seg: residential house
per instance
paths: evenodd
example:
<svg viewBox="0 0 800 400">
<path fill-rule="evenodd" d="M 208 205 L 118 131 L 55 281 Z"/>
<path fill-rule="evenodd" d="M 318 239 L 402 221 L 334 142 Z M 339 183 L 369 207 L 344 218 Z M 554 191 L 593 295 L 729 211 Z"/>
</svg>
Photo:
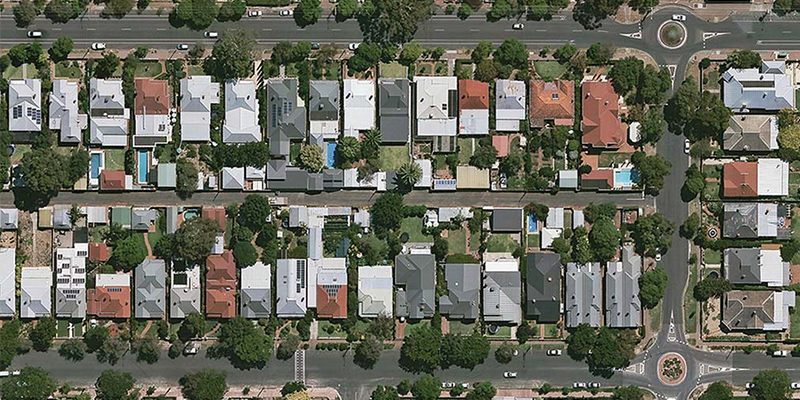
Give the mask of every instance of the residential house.
<svg viewBox="0 0 800 400">
<path fill-rule="evenodd" d="M 610 168 L 604 169 L 594 169 L 588 173 L 581 176 L 581 188 L 585 190 L 608 190 L 614 188 L 614 170 Z"/>
<path fill-rule="evenodd" d="M 602 281 L 600 273 L 600 263 L 595 262 L 586 264 L 568 263 L 566 273 L 566 320 L 568 328 L 573 328 L 582 323 L 586 323 L 593 327 L 599 327 L 601 319 Z"/>
<path fill-rule="evenodd" d="M 170 312 L 169 317 L 172 319 L 182 319 L 193 313 L 202 313 L 201 306 L 201 267 L 198 265 L 187 265 L 183 260 L 174 260 L 171 269 Z"/>
<path fill-rule="evenodd" d="M 157 145 L 169 143 L 172 133 L 170 111 L 170 98 L 171 94 L 166 80 L 158 80 L 150 78 L 136 78 L 135 87 L 134 115 L 136 130 L 133 140 L 134 147 L 148 147 L 152 148 Z"/>
<path fill-rule="evenodd" d="M 486 262 L 484 266 L 483 303 L 483 313 L 484 321 L 519 324 L 521 320 L 521 277 L 517 259 L 501 259 Z"/>
<path fill-rule="evenodd" d="M 133 208 L 131 211 L 131 229 L 137 231 L 149 231 L 150 229 L 155 223 L 159 216 L 158 211 L 154 209 L 142 208 Z"/>
<path fill-rule="evenodd" d="M 556 253 L 536 252 L 526 254 L 526 318 L 535 318 L 538 323 L 555 323 L 559 321 L 562 310 L 561 295 L 561 288 L 562 268 L 560 255 Z"/>
<path fill-rule="evenodd" d="M 266 188 L 274 190 L 291 190 L 312 192 L 324 190 L 324 173 L 311 173 L 298 167 L 287 166 L 286 160 L 270 160 L 267 166 L 266 175 Z"/>
<path fill-rule="evenodd" d="M 166 302 L 165 298 L 166 290 L 166 262 L 161 259 L 147 258 L 135 268 L 134 276 L 135 280 L 135 317 L 142 319 L 162 319 L 166 314 Z"/>
<path fill-rule="evenodd" d="M 386 265 L 380 265 L 378 266 L 360 266 L 358 269 L 358 289 L 359 317 L 364 318 L 373 318 L 382 315 L 389 317 L 393 317 L 393 271 L 392 266 Z"/>
<path fill-rule="evenodd" d="M 99 225 L 103 225 L 107 224 L 108 216 L 108 209 L 104 206 L 88 206 L 84 207 L 87 220 L 87 222 L 90 226 Z"/>
<path fill-rule="evenodd" d="M 610 82 L 600 82 L 592 81 L 583 83 L 582 88 L 583 97 L 582 102 L 582 119 L 581 124 L 583 145 L 594 149 L 613 150 L 619 149 L 625 141 L 625 132 L 622 126 L 619 115 L 619 97 Z"/>
<path fill-rule="evenodd" d="M 125 171 L 115 171 L 103 170 L 100 174 L 100 190 L 107 191 L 121 191 L 126 189 L 129 187 L 128 182 L 130 176 L 125 174 Z M 130 180 L 132 186 L 132 177 Z"/>
<path fill-rule="evenodd" d="M 223 126 L 222 139 L 225 144 L 237 144 L 249 142 L 258 142 L 262 140 L 261 131 L 258 122 L 258 118 L 259 106 L 256 94 L 256 85 L 254 81 L 247 80 L 226 81 L 225 88 L 225 122 Z"/>
<path fill-rule="evenodd" d="M 204 218 L 211 219 L 217 222 L 218 226 L 218 232 L 224 232 L 226 229 L 226 222 L 227 222 L 225 209 L 221 207 L 203 207 L 201 216 Z"/>
<path fill-rule="evenodd" d="M 496 130 L 500 132 L 516 132 L 520 130 L 520 122 L 527 119 L 526 110 L 526 84 L 522 81 L 500 79 L 496 81 L 495 88 Z"/>
<path fill-rule="evenodd" d="M 759 248 L 730 248 L 724 249 L 724 270 L 725 278 L 733 284 L 754 285 L 760 285 L 765 284 L 770 287 L 781 287 L 790 285 L 790 262 L 784 262 L 781 256 L 779 247 L 772 245 L 764 245 Z"/>
<path fill-rule="evenodd" d="M 395 285 L 397 289 L 396 316 L 417 320 L 432 317 L 436 307 L 435 289 L 436 285 L 436 268 L 434 254 L 400 254 L 395 257 Z"/>
<path fill-rule="evenodd" d="M 210 140 L 211 109 L 213 104 L 220 104 L 220 83 L 212 82 L 210 76 L 202 76 L 197 75 L 186 78 L 180 80 L 180 90 L 181 94 L 180 107 L 181 141 L 190 142 L 206 142 Z"/>
<path fill-rule="evenodd" d="M 347 317 L 347 281 L 346 258 L 324 258 L 317 268 L 316 286 L 314 289 L 316 292 L 316 302 L 317 316 L 320 318 L 328 318 L 341 319 Z M 316 262 L 313 260 L 309 260 L 309 264 Z"/>
<path fill-rule="evenodd" d="M 230 250 L 226 250 L 219 254 L 210 254 L 206 260 L 206 316 L 210 318 L 231 318 L 235 316 L 235 310 L 236 300 L 235 296 L 237 287 L 236 282 L 236 266 L 234 260 L 233 254 Z"/>
<path fill-rule="evenodd" d="M 339 135 L 340 90 L 339 81 L 311 81 L 309 91 L 309 111 L 310 135 L 312 143 L 318 141 L 317 145 L 322 146 L 322 140 L 336 140 Z"/>
<path fill-rule="evenodd" d="M 79 144 L 82 140 L 82 129 L 79 114 L 78 96 L 79 90 L 77 82 L 73 82 L 61 79 L 53 80 L 53 88 L 49 96 L 50 103 L 49 107 L 48 124 L 50 130 L 59 130 L 60 144 Z"/>
<path fill-rule="evenodd" d="M 779 148 L 777 140 L 778 134 L 778 120 L 776 116 L 764 115 L 758 115 L 741 114 L 730 116 L 729 125 L 723 134 L 723 148 L 728 151 L 745 152 L 767 152 L 777 150 Z"/>
<path fill-rule="evenodd" d="M 96 261 L 102 263 L 107 261 L 110 257 L 110 251 L 106 243 L 102 242 L 95 242 L 89 244 L 89 257 L 88 255 L 90 261 Z"/>
<path fill-rule="evenodd" d="M 279 259 L 277 262 L 277 282 L 276 280 L 277 302 L 276 315 L 280 318 L 300 318 L 305 316 L 308 307 L 307 298 L 307 259 Z"/>
<path fill-rule="evenodd" d="M 56 268 L 56 289 L 55 296 L 56 300 L 55 309 L 56 317 L 60 318 L 79 319 L 85 318 L 87 312 L 86 289 L 86 264 L 88 252 L 88 243 L 76 243 L 70 248 L 57 248 L 55 264 Z"/>
<path fill-rule="evenodd" d="M 221 171 L 222 181 L 222 190 L 244 190 L 246 182 L 245 179 L 245 167 L 223 167 Z"/>
<path fill-rule="evenodd" d="M 723 165 L 723 197 L 743 197 L 754 198 L 764 196 L 788 196 L 789 167 L 788 163 L 780 159 L 762 158 L 757 161 L 749 162 L 730 162 Z"/>
<path fill-rule="evenodd" d="M 791 77 L 785 70 L 785 61 L 763 61 L 761 68 L 739 69 L 729 69 L 722 75 L 722 92 L 725 105 L 735 112 L 743 113 L 755 110 L 760 111 L 771 111 L 775 112 L 782 109 L 795 109 L 795 93 Z"/>
<path fill-rule="evenodd" d="M 89 96 L 91 121 L 89 144 L 107 147 L 125 147 L 128 143 L 128 121 L 130 117 L 130 110 L 126 108 L 124 95 L 122 89 L 122 81 L 92 78 L 90 82 L 90 89 Z"/>
<path fill-rule="evenodd" d="M 481 284 L 481 268 L 479 264 L 445 264 L 445 279 L 447 283 L 448 295 L 439 297 L 439 310 L 441 314 L 446 316 L 450 319 L 476 320 L 480 315 L 480 308 L 479 308 Z"/>
<path fill-rule="evenodd" d="M 111 207 L 111 224 L 118 224 L 124 229 L 131 229 L 132 219 L 132 207 L 124 206 Z"/>
<path fill-rule="evenodd" d="M 492 213 L 492 223 L 491 227 L 493 232 L 506 232 L 517 233 L 523 231 L 523 210 L 520 208 L 495 208 Z"/>
<path fill-rule="evenodd" d="M 416 89 L 416 134 L 418 138 L 429 139 L 442 136 L 455 136 L 457 131 L 457 77 L 429 77 L 415 76 L 414 81 Z"/>
<path fill-rule="evenodd" d="M 639 279 L 641 275 L 642 261 L 641 257 L 635 253 L 633 245 L 629 244 L 622 246 L 621 261 L 610 262 L 607 264 L 605 282 L 606 289 L 605 302 L 605 325 L 612 328 L 638 328 L 641 324 L 641 318 L 642 308 L 639 296 Z"/>
<path fill-rule="evenodd" d="M 379 96 L 379 102 L 380 130 L 383 144 L 403 144 L 409 142 L 410 132 L 410 84 L 408 79 L 402 78 L 382 78 L 378 80 Z"/>
<path fill-rule="evenodd" d="M 489 135 L 489 87 L 487 83 L 474 80 L 460 80 L 458 83 L 459 97 L 459 135 Z"/>
<path fill-rule="evenodd" d="M 131 314 L 130 305 L 131 294 L 130 281 L 130 275 L 124 273 L 116 274 L 101 274 L 96 275 L 95 289 L 88 289 L 87 294 L 88 309 L 87 313 L 95 316 L 99 318 L 110 319 L 125 319 L 130 318 Z"/>
<path fill-rule="evenodd" d="M 70 207 L 65 205 L 57 205 L 53 207 L 53 229 L 58 230 L 70 230 L 72 227 L 72 222 L 70 216 Z"/>
<path fill-rule="evenodd" d="M 51 306 L 52 270 L 48 267 L 21 267 L 20 318 L 37 318 L 46 317 L 51 315 Z"/>
<path fill-rule="evenodd" d="M 275 156 L 289 156 L 291 140 L 297 141 L 306 139 L 306 111 L 304 102 L 298 93 L 298 80 L 294 78 L 277 78 L 267 80 L 267 133 L 271 154 Z"/>
<path fill-rule="evenodd" d="M 557 126 L 573 126 L 575 109 L 574 82 L 569 80 L 559 80 L 561 79 L 550 82 L 539 80 L 532 80 L 530 83 L 530 100 L 531 104 L 530 117 L 531 127 L 541 128 L 549 124 Z"/>
<path fill-rule="evenodd" d="M 559 188 L 564 189 L 573 189 L 577 190 L 579 184 L 578 171 L 574 169 L 570 170 L 562 170 L 558 172 L 558 182 Z"/>
<path fill-rule="evenodd" d="M 161 189 L 175 189 L 177 182 L 177 172 L 175 163 L 159 163 L 156 172 L 157 187 Z"/>
<path fill-rule="evenodd" d="M 8 110 L 8 130 L 12 132 L 37 132 L 41 131 L 42 118 L 41 107 L 41 80 L 37 79 L 26 79 L 22 80 L 10 80 L 8 83 L 8 93 L 9 97 Z"/>
<path fill-rule="evenodd" d="M 15 208 L 0 208 L 0 230 L 18 230 L 18 210 Z"/>
<path fill-rule="evenodd" d="M 722 302 L 723 306 L 721 323 L 722 327 L 730 331 L 782 331 L 789 328 L 791 319 L 789 308 L 795 308 L 796 295 L 794 291 L 733 290 L 724 294 Z"/>
<path fill-rule="evenodd" d="M 791 235 L 791 208 L 785 204 L 765 203 L 724 203 L 722 232 L 724 237 L 731 238 L 766 238 L 789 239 Z"/>
<path fill-rule="evenodd" d="M 375 127 L 375 110 L 376 106 L 375 89 L 375 82 L 371 80 L 343 79 L 344 97 L 343 103 L 344 111 L 344 136 L 358 137 L 360 131 L 368 130 Z"/>
<path fill-rule="evenodd" d="M 246 318 L 254 319 L 259 318 L 270 318 L 272 302 L 271 279 L 271 271 L 270 266 L 259 261 L 241 270 L 241 294 L 240 315 Z"/>
<path fill-rule="evenodd" d="M 16 313 L 16 248 L 0 248 L 0 317 L 13 317 Z"/>
</svg>

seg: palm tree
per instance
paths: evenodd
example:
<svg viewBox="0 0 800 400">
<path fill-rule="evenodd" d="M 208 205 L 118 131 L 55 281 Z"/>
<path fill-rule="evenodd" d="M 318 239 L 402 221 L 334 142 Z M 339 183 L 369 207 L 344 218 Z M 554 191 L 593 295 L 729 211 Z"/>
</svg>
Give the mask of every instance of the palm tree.
<svg viewBox="0 0 800 400">
<path fill-rule="evenodd" d="M 365 132 L 364 136 L 361 143 L 362 153 L 365 158 L 370 158 L 369 156 L 374 152 L 380 151 L 379 150 L 382 142 L 380 130 L 374 128 Z"/>
<path fill-rule="evenodd" d="M 401 186 L 408 188 L 412 188 L 420 179 L 422 175 L 421 167 L 417 163 L 410 162 L 403 165 L 396 171 L 397 175 L 397 179 Z"/>
</svg>

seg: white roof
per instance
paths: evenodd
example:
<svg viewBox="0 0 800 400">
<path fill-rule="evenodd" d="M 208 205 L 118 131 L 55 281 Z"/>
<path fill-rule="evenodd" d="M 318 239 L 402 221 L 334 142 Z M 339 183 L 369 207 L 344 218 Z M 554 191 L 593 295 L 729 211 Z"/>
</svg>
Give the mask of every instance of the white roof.
<svg viewBox="0 0 800 400">
<path fill-rule="evenodd" d="M 457 121 L 451 108 L 457 107 L 449 93 L 457 90 L 457 77 L 425 77 L 415 76 L 414 80 L 416 87 L 416 102 L 417 136 L 455 136 L 457 131 Z"/>
<path fill-rule="evenodd" d="M 41 81 L 38 79 L 26 79 L 24 80 L 10 80 L 8 89 L 9 93 L 8 127 L 9 131 L 41 131 L 42 116 L 41 111 Z"/>
<path fill-rule="evenodd" d="M 56 303 L 55 307 L 56 315 L 60 317 L 79 318 L 84 318 L 86 314 L 85 287 L 86 287 L 86 262 L 88 255 L 88 243 L 77 243 L 71 248 L 56 248 L 56 265 L 54 266 L 56 271 Z"/>
<path fill-rule="evenodd" d="M 562 236 L 562 229 L 556 228 L 541 228 L 541 248 L 544 249 L 551 248 L 553 240 Z"/>
<path fill-rule="evenodd" d="M 26 267 L 21 269 L 21 297 L 20 314 L 22 318 L 36 318 L 50 315 L 51 305 L 52 272 L 49 267 Z"/>
<path fill-rule="evenodd" d="M 92 78 L 90 82 L 90 109 L 91 113 L 90 132 L 90 144 L 115 147 L 123 147 L 127 145 L 128 139 L 128 121 L 131 111 L 125 107 L 125 102 L 121 80 L 109 80 Z"/>
<path fill-rule="evenodd" d="M 102 206 L 88 206 L 86 208 L 87 222 L 93 224 L 103 224 L 107 223 L 107 219 L 108 213 L 106 207 Z"/>
<path fill-rule="evenodd" d="M 550 208 L 548 214 L 546 224 L 547 228 L 551 228 L 562 229 L 564 228 L 564 208 Z"/>
<path fill-rule="evenodd" d="M 233 190 L 240 190 L 244 188 L 245 182 L 245 168 L 241 167 L 225 167 L 221 169 L 222 181 L 222 189 Z"/>
<path fill-rule="evenodd" d="M 120 273 L 118 274 L 97 274 L 96 279 L 96 286 L 100 287 L 107 286 L 113 286 L 130 287 L 130 274 Z"/>
<path fill-rule="evenodd" d="M 266 265 L 259 261 L 252 265 L 241 270 L 241 289 L 269 289 L 271 281 L 271 270 L 270 265 Z"/>
<path fill-rule="evenodd" d="M 519 262 L 515 259 L 509 259 L 503 258 L 493 261 L 487 261 L 484 268 L 486 272 L 508 272 L 519 271 Z"/>
<path fill-rule="evenodd" d="M 193 76 L 181 80 L 181 97 L 180 107 L 181 141 L 206 141 L 210 140 L 210 113 L 212 104 L 219 104 L 220 100 L 219 92 L 220 88 L 219 83 L 211 82 L 211 76 Z"/>
<path fill-rule="evenodd" d="M 469 109 L 462 109 L 460 113 L 459 130 L 459 134 L 466 135 L 487 135 L 489 132 L 489 109 L 483 109 L 473 110 Z"/>
<path fill-rule="evenodd" d="M 778 211 L 778 205 L 774 203 L 757 203 L 757 232 L 760 237 L 777 237 L 778 233 L 778 224 L 779 220 Z"/>
<path fill-rule="evenodd" d="M 358 288 L 359 316 L 364 317 L 374 317 L 383 314 L 391 317 L 393 312 L 393 270 L 391 266 L 386 265 L 382 266 L 362 266 L 358 268 Z"/>
<path fill-rule="evenodd" d="M 526 89 L 525 82 L 513 80 L 501 80 L 496 81 L 495 98 L 496 96 L 496 127 L 498 131 L 515 131 L 519 130 L 519 121 L 526 119 Z"/>
<path fill-rule="evenodd" d="M 584 214 L 583 210 L 573 210 L 572 226 L 573 230 L 579 227 L 584 226 L 585 222 Z"/>
<path fill-rule="evenodd" d="M 420 179 L 414 186 L 417 187 L 423 187 L 428 188 L 431 186 L 432 178 L 432 164 L 431 160 L 427 159 L 417 159 L 413 162 L 418 165 L 419 165 L 422 172 Z"/>
<path fill-rule="evenodd" d="M 369 130 L 375 126 L 375 109 L 376 101 L 374 81 L 369 80 L 346 79 L 343 81 L 344 87 L 344 129 L 345 133 L 364 130 Z"/>
<path fill-rule="evenodd" d="M 223 143 L 240 143 L 261 141 L 262 137 L 258 120 L 258 112 L 259 108 L 256 90 L 255 82 L 248 80 L 226 81 L 225 92 L 225 123 L 223 127 Z"/>
<path fill-rule="evenodd" d="M 16 281 L 15 277 L 16 271 L 16 248 L 0 248 L 0 316 L 6 317 L 15 315 L 16 311 Z"/>
<path fill-rule="evenodd" d="M 211 254 L 216 254 L 218 255 L 223 253 L 224 251 L 224 235 L 220 233 L 215 236 L 215 241 L 212 247 Z"/>
<path fill-rule="evenodd" d="M 769 159 L 765 158 L 758 161 L 758 196 L 787 196 L 789 193 L 789 164 L 783 160 L 777 159 Z"/>
<path fill-rule="evenodd" d="M 80 143 L 82 136 L 79 119 L 78 96 L 79 91 L 77 82 L 72 82 L 65 80 L 55 80 L 53 83 L 53 89 L 49 97 L 50 101 L 49 112 L 49 121 L 48 125 L 51 130 L 60 130 L 60 143 Z"/>
<path fill-rule="evenodd" d="M 160 138 L 159 144 L 163 144 L 167 143 L 168 139 L 172 132 L 170 117 L 165 114 L 158 115 L 152 114 L 140 114 L 134 116 L 136 130 L 135 135 L 139 137 Z"/>
<path fill-rule="evenodd" d="M 767 283 L 768 286 L 773 287 L 781 287 L 789 283 L 785 272 L 789 270 L 789 263 L 784 263 L 779 250 L 771 250 L 761 249 L 759 257 L 760 278 L 762 283 Z"/>
</svg>

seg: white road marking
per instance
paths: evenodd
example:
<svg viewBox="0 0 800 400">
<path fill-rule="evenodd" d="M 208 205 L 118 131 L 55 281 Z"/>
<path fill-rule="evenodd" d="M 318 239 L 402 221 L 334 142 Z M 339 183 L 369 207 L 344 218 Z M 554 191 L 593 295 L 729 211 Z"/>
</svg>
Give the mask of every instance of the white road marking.
<svg viewBox="0 0 800 400">
<path fill-rule="evenodd" d="M 576 33 L 580 32 L 584 32 L 581 30 L 572 30 L 572 32 L 576 32 Z"/>
<path fill-rule="evenodd" d="M 97 29 L 95 28 L 86 28 L 87 31 L 94 31 Z"/>
<path fill-rule="evenodd" d="M 481 30 L 479 29 L 470 29 L 470 32 L 478 32 Z"/>
<path fill-rule="evenodd" d="M 63 29 L 61 28 L 52 28 L 53 31 L 60 31 Z"/>
<path fill-rule="evenodd" d="M 436 32 L 443 32 L 446 30 L 444 29 L 435 29 Z"/>
<path fill-rule="evenodd" d="M 272 29 L 270 28 L 263 28 L 262 31 L 272 31 Z"/>
<path fill-rule="evenodd" d="M 337 28 L 332 28 L 331 31 L 337 32 L 342 30 L 338 28 Z"/>
<path fill-rule="evenodd" d="M 168 29 L 164 28 L 157 28 L 157 31 L 165 31 Z"/>
<path fill-rule="evenodd" d="M 784 31 L 781 33 L 785 34 L 789 34 L 792 32 L 790 31 Z"/>
<path fill-rule="evenodd" d="M 547 30 L 545 29 L 538 29 L 535 31 L 540 32 L 547 32 Z"/>
<path fill-rule="evenodd" d="M 598 32 L 603 33 L 608 33 L 608 31 L 606 30 L 598 30 Z"/>
<path fill-rule="evenodd" d="M 131 28 L 121 28 L 121 31 L 131 31 Z"/>
</svg>

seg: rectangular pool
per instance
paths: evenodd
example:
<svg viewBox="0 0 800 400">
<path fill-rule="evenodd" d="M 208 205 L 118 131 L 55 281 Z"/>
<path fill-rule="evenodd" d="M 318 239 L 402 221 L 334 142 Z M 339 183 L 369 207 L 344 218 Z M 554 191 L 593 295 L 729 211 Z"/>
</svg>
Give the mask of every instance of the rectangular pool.
<svg viewBox="0 0 800 400">
<path fill-rule="evenodd" d="M 335 164 L 335 155 L 337 144 L 334 142 L 328 142 L 327 145 L 327 164 L 326 164 L 328 168 L 333 168 Z"/>
<path fill-rule="evenodd" d="M 638 182 L 638 172 L 632 169 L 626 169 L 622 170 L 615 170 L 614 174 L 614 178 L 615 186 L 622 186 L 629 187 Z"/>
<path fill-rule="evenodd" d="M 101 153 L 91 153 L 91 158 L 90 179 L 98 179 L 100 174 L 100 169 L 102 164 L 102 160 L 103 154 Z"/>
<path fill-rule="evenodd" d="M 147 151 L 138 151 L 138 182 L 141 184 L 146 184 L 148 181 L 148 174 L 149 170 L 148 165 L 148 155 Z"/>
<path fill-rule="evenodd" d="M 527 231 L 528 234 L 534 234 L 538 233 L 538 229 L 536 216 L 533 214 L 528 214 L 527 218 L 528 222 L 528 226 Z"/>
</svg>

